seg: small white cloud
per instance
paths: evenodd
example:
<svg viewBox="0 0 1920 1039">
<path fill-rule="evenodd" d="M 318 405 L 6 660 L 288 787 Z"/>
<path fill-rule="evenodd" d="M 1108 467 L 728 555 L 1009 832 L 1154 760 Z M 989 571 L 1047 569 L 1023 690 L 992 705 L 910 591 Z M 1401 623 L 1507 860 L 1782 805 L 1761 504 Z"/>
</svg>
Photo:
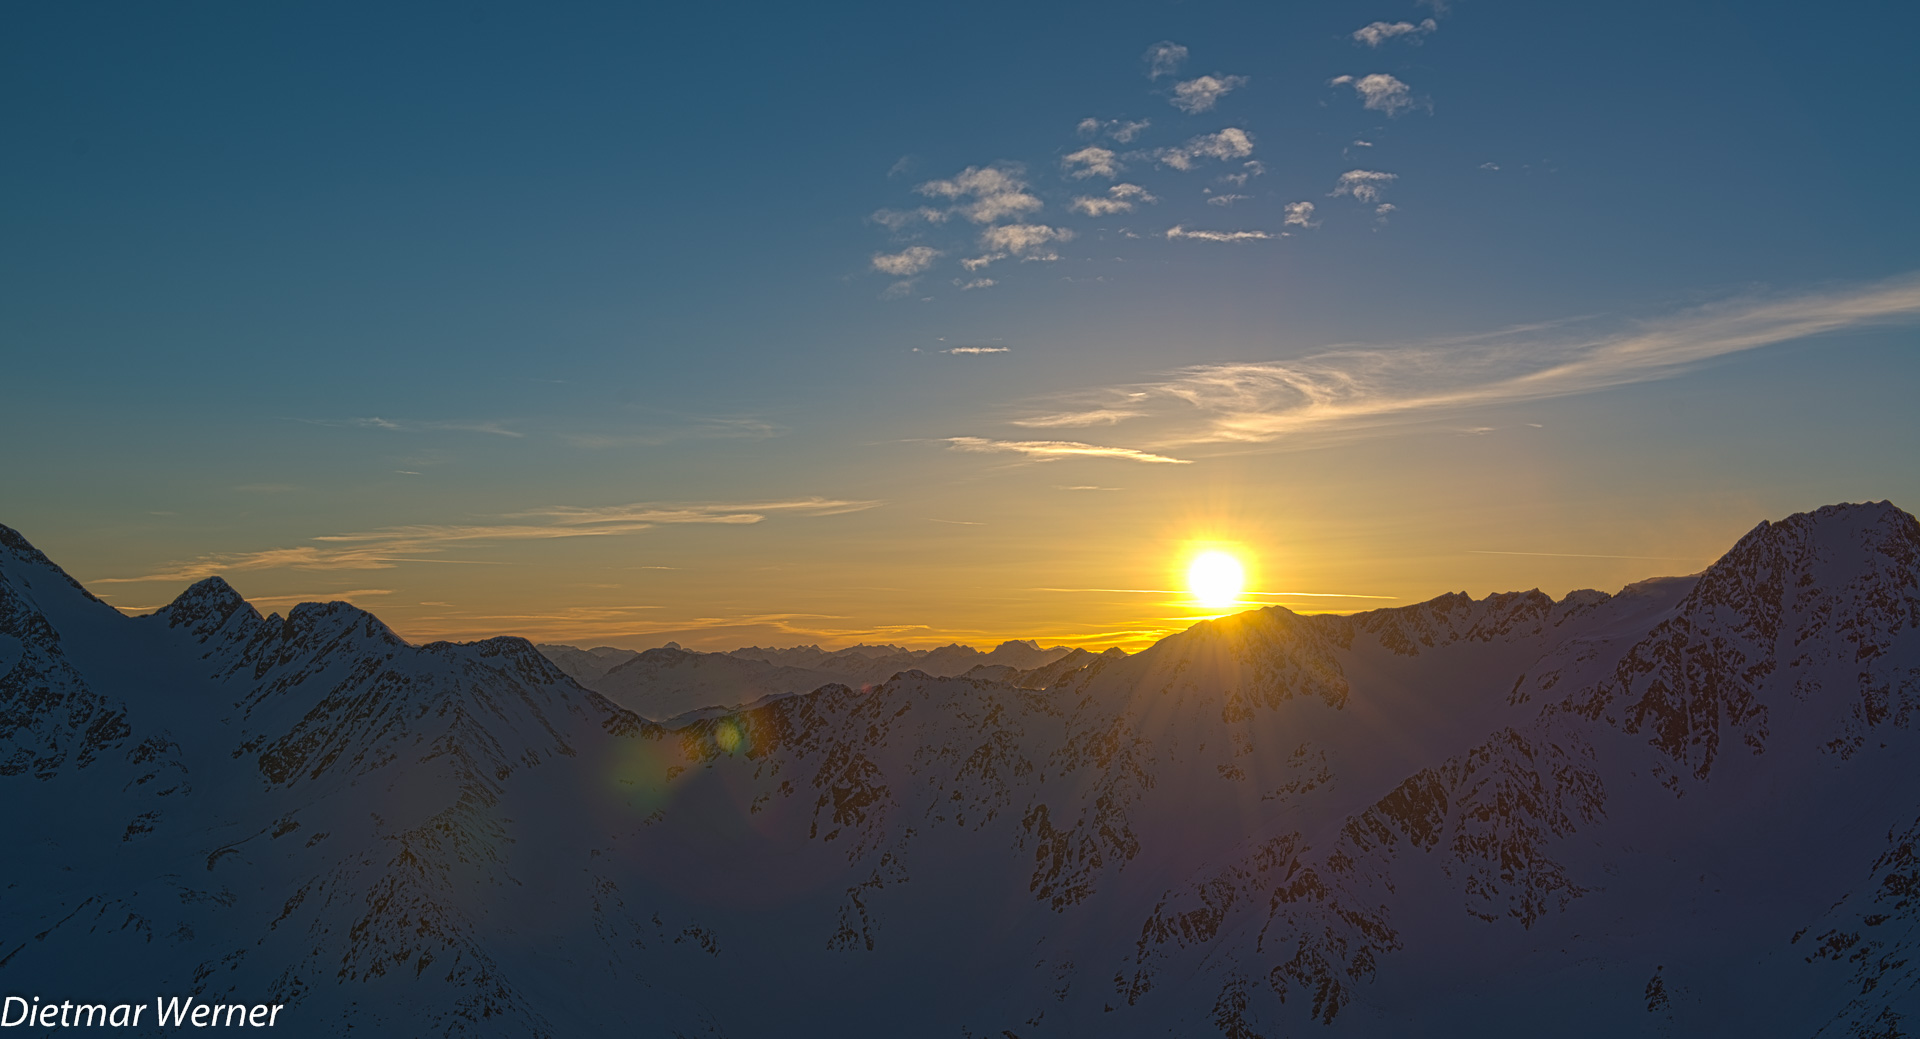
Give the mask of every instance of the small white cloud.
<svg viewBox="0 0 1920 1039">
<path fill-rule="evenodd" d="M 1081 196 L 1072 200 L 1071 209 L 1089 216 L 1099 216 L 1133 211 L 1136 203 L 1150 204 L 1159 201 L 1139 185 L 1124 183 L 1110 186 L 1107 198 Z"/>
<path fill-rule="evenodd" d="M 1150 47 L 1143 57 L 1148 66 L 1148 75 L 1150 80 L 1156 80 L 1162 76 L 1175 74 L 1190 54 L 1188 48 L 1171 41 L 1163 41 Z"/>
<path fill-rule="evenodd" d="M 1376 203 L 1380 201 L 1380 192 L 1397 178 L 1397 174 L 1356 169 L 1344 173 L 1339 177 L 1334 190 L 1330 193 L 1330 197 L 1350 196 L 1363 203 Z"/>
<path fill-rule="evenodd" d="M 978 355 L 1008 353 L 1010 348 L 1002 346 L 957 346 L 941 352 L 956 355 Z"/>
<path fill-rule="evenodd" d="M 915 283 L 911 278 L 891 283 L 881 294 L 880 299 L 896 299 L 909 295 L 913 290 Z"/>
<path fill-rule="evenodd" d="M 1117 175 L 1118 169 L 1116 152 L 1096 146 L 1089 146 L 1064 157 L 1062 161 L 1063 171 L 1069 176 L 1079 180 L 1097 176 L 1111 179 Z"/>
<path fill-rule="evenodd" d="M 1205 76 L 1176 84 L 1174 88 L 1174 95 L 1168 103 L 1191 115 L 1212 110 L 1220 98 L 1247 83 L 1247 76 L 1230 76 L 1221 77 Z"/>
<path fill-rule="evenodd" d="M 1181 171 L 1190 171 L 1199 160 L 1209 158 L 1224 160 L 1245 158 L 1251 154 L 1253 147 L 1252 137 L 1242 129 L 1230 127 L 1214 133 L 1196 136 L 1181 146 L 1159 150 L 1154 155 L 1162 164 Z"/>
<path fill-rule="evenodd" d="M 1313 219 L 1315 204 L 1309 201 L 1300 201 L 1285 204 L 1284 209 L 1285 215 L 1283 226 L 1313 227 L 1319 225 Z"/>
<path fill-rule="evenodd" d="M 1479 165 L 1478 169 L 1492 171 L 1496 171 L 1500 170 L 1500 166 L 1493 162 L 1486 162 Z"/>
<path fill-rule="evenodd" d="M 1431 8 L 1436 16 L 1444 16 L 1449 13 L 1450 8 L 1446 0 L 1415 0 L 1416 6 L 1426 6 Z"/>
<path fill-rule="evenodd" d="M 961 267 L 970 272 L 977 271 L 998 260 L 1006 258 L 1006 253 L 991 253 L 976 257 L 964 258 L 960 261 Z"/>
<path fill-rule="evenodd" d="M 871 259 L 872 270 L 897 277 L 907 277 L 925 271 L 941 253 L 937 250 L 924 246 L 914 246 L 900 252 L 892 254 L 875 253 Z"/>
<path fill-rule="evenodd" d="M 1065 241 L 1073 238 L 1073 232 L 1069 229 L 1037 224 L 1011 224 L 988 228 L 981 235 L 982 245 L 991 251 L 1019 255 L 1052 241 Z"/>
<path fill-rule="evenodd" d="M 1219 242 L 1231 242 L 1273 239 L 1279 236 L 1270 232 L 1254 230 L 1221 231 L 1203 230 L 1188 230 L 1178 224 L 1164 233 L 1169 240 L 1184 239 Z"/>
<path fill-rule="evenodd" d="M 1024 255 L 1019 262 L 1023 264 L 1034 262 L 1057 262 L 1060 258 L 1059 254 L 1055 252 L 1049 251 L 1045 253 Z"/>
<path fill-rule="evenodd" d="M 1383 203 L 1376 206 L 1375 210 L 1377 218 L 1381 223 L 1385 223 L 1389 214 L 1398 208 L 1390 203 Z"/>
<path fill-rule="evenodd" d="M 1098 217 L 1118 213 L 1131 212 L 1134 208 L 1133 203 L 1123 200 L 1084 196 L 1078 196 L 1071 201 L 1070 207 L 1073 211 L 1092 217 Z"/>
<path fill-rule="evenodd" d="M 967 291 L 986 288 L 997 284 L 996 280 L 991 278 L 956 279 L 952 283 L 962 291 Z M 980 349 L 968 350 L 964 348 L 956 348 L 947 352 L 984 352 Z"/>
<path fill-rule="evenodd" d="M 1361 139 L 1355 139 L 1350 146 L 1353 147 L 1370 148 L 1374 146 L 1372 142 Z"/>
<path fill-rule="evenodd" d="M 1351 34 L 1351 38 L 1370 47 L 1377 47 L 1386 40 L 1402 36 L 1409 36 L 1409 42 L 1419 43 L 1421 37 L 1437 30 L 1437 22 L 1431 17 L 1416 24 L 1402 21 L 1394 23 L 1375 21 Z"/>
<path fill-rule="evenodd" d="M 1206 199 L 1207 204 L 1216 206 L 1231 207 L 1235 202 L 1248 199 L 1253 196 L 1229 193 L 1216 195 Z"/>
<path fill-rule="evenodd" d="M 969 167 L 951 179 L 928 181 L 915 189 L 923 195 L 956 200 L 954 211 L 975 223 L 989 223 L 1002 219 L 1017 217 L 1042 208 L 1041 200 L 1026 192 L 1027 185 L 1017 167 Z"/>
<path fill-rule="evenodd" d="M 1102 127 L 1102 122 L 1098 119 L 1089 117 L 1081 120 L 1076 127 L 1076 134 L 1081 137 L 1090 139 L 1097 136 Z"/>
<path fill-rule="evenodd" d="M 1388 74 L 1377 73 L 1357 78 L 1350 75 L 1338 76 L 1328 81 L 1329 86 L 1350 85 L 1362 100 L 1364 108 L 1384 112 L 1391 118 L 1406 110 L 1424 104 L 1413 98 L 1407 84 Z"/>
<path fill-rule="evenodd" d="M 887 176 L 890 178 L 908 172 L 911 168 L 913 164 L 912 157 L 903 155 L 890 167 Z"/>
</svg>

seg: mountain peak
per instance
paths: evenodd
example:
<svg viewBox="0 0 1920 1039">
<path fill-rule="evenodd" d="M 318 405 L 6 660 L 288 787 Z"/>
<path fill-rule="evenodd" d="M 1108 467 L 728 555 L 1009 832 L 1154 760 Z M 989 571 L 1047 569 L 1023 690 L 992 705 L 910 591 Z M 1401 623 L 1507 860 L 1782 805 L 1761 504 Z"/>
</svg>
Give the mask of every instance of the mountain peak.
<svg viewBox="0 0 1920 1039">
<path fill-rule="evenodd" d="M 94 602 L 102 602 L 64 570 L 29 542 L 26 538 L 13 528 L 0 523 L 0 548 L 20 562 L 51 571 L 86 598 Z"/>
<path fill-rule="evenodd" d="M 238 592 L 221 577 L 213 576 L 197 582 L 181 592 L 173 601 L 156 613 L 155 617 L 164 617 L 169 628 L 186 627 L 195 638 L 203 641 L 227 625 L 237 615 L 248 625 L 261 621 L 261 616 Z"/>
</svg>

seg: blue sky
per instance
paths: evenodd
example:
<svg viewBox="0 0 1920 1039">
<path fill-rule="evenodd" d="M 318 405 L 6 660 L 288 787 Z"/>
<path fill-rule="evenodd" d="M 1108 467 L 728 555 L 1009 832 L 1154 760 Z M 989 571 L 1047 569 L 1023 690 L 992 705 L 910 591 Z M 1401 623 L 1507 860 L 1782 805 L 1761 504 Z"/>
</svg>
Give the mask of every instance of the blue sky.
<svg viewBox="0 0 1920 1039">
<path fill-rule="evenodd" d="M 1920 17 L 1896 5 L 1526 5 L 1461 3 L 978 5 L 948 9 L 763 5 L 663 13 L 627 7 L 41 7 L 9 11 L 0 41 L 0 107 L 12 146 L 1 227 L 0 431 L 14 450 L 0 478 L 0 515 L 126 607 L 155 606 L 196 573 L 220 571 L 260 599 L 348 596 L 418 637 L 506 632 L 625 644 L 1001 637 L 1136 638 L 1182 624 L 1179 604 L 1056 598 L 1030 587 L 1162 588 L 1191 544 L 1239 545 L 1267 589 L 1416 599 L 1452 589 L 1569 588 L 1697 569 L 1754 521 L 1848 497 L 1915 503 L 1917 227 L 1909 44 Z M 1298 609 L 1385 601 L 1290 599 Z"/>
</svg>

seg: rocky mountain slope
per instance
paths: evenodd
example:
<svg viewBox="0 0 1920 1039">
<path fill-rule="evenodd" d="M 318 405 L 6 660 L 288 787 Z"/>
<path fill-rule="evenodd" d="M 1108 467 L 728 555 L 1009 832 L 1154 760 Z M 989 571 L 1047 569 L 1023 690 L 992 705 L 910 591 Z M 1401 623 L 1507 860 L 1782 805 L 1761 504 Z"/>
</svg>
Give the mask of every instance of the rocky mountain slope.
<svg viewBox="0 0 1920 1039">
<path fill-rule="evenodd" d="M 1264 609 L 1197 626 L 1132 657 L 1099 657 L 1041 684 L 903 672 L 864 687 L 845 682 L 661 725 L 584 688 L 521 639 L 414 646 L 346 604 L 307 604 L 264 618 L 217 578 L 199 583 L 158 614 L 127 619 L 94 599 L 11 530 L 0 532 L 0 824 L 14 839 L 0 876 L 0 983 L 8 994 L 114 1002 L 175 994 L 290 1005 L 279 1025 L 298 1034 L 545 1035 L 1090 1035 L 1903 1035 L 1920 1009 L 1920 770 L 1920 523 L 1883 503 L 1832 507 L 1758 526 L 1704 573 L 1552 600 L 1536 592 L 1434 601 L 1340 618 Z"/>
</svg>

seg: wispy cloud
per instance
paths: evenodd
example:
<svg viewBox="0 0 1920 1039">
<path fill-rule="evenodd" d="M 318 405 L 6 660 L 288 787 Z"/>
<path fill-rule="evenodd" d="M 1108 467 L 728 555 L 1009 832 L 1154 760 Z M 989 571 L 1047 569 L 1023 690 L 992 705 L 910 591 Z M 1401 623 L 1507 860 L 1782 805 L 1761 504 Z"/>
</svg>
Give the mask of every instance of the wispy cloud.
<svg viewBox="0 0 1920 1039">
<path fill-rule="evenodd" d="M 1110 179 L 1118 175 L 1117 154 L 1111 150 L 1096 146 L 1089 146 L 1062 157 L 1063 172 L 1075 179 L 1084 179 L 1096 176 Z"/>
<path fill-rule="evenodd" d="M 953 284 L 962 291 L 969 291 L 991 287 L 997 284 L 996 279 L 984 277 L 964 279 L 957 278 L 953 280 Z"/>
<path fill-rule="evenodd" d="M 1216 231 L 1210 230 L 1188 230 L 1178 224 L 1164 233 L 1168 239 L 1185 239 L 1218 242 L 1234 242 L 1272 239 L 1280 236 L 1270 232 L 1255 230 Z"/>
<path fill-rule="evenodd" d="M 1246 200 L 1253 196 L 1239 194 L 1227 193 L 1210 196 L 1206 200 L 1207 204 L 1222 207 L 1231 207 L 1235 202 Z"/>
<path fill-rule="evenodd" d="M 1221 97 L 1249 83 L 1248 77 L 1235 75 L 1217 77 L 1208 75 L 1175 84 L 1169 103 L 1188 114 L 1196 114 L 1212 110 Z"/>
<path fill-rule="evenodd" d="M 1309 201 L 1289 202 L 1284 207 L 1284 217 L 1283 226 L 1296 226 L 1307 228 L 1318 226 L 1317 222 L 1312 219 L 1316 208 L 1314 203 Z"/>
<path fill-rule="evenodd" d="M 1029 428 L 1069 428 L 1116 424 L 1127 419 L 1138 417 L 1145 413 L 1141 410 L 1116 407 L 1102 407 L 1077 411 L 1056 413 L 1013 420 L 1012 424 Z"/>
<path fill-rule="evenodd" d="M 1162 41 L 1148 48 L 1143 58 L 1148 68 L 1148 78 L 1155 81 L 1162 76 L 1175 74 L 1190 55 L 1187 47 L 1170 41 Z"/>
<path fill-rule="evenodd" d="M 878 209 L 868 217 L 869 221 L 882 225 L 891 231 L 898 232 L 916 223 L 923 222 L 938 224 L 945 221 L 949 215 L 946 211 L 924 206 L 908 210 Z"/>
<path fill-rule="evenodd" d="M 1084 139 L 1091 139 L 1102 134 L 1120 143 L 1129 143 L 1140 133 L 1150 126 L 1150 121 L 1104 120 L 1089 117 L 1080 121 L 1076 127 L 1076 133 Z"/>
<path fill-rule="evenodd" d="M 1159 447 L 1200 443 L 1263 443 L 1315 434 L 1385 428 L 1472 408 L 1555 398 L 1672 377 L 1713 359 L 1779 343 L 1867 327 L 1920 322 L 1920 274 L 1866 286 L 1793 296 L 1739 298 L 1651 320 L 1534 326 L 1462 340 L 1328 351 L 1296 360 L 1207 364 L 1182 369 L 1158 382 L 1102 391 L 1156 431 L 1152 443 Z"/>
<path fill-rule="evenodd" d="M 1003 346 L 956 346 L 939 352 L 955 355 L 978 355 L 1008 353 L 1010 348 Z"/>
<path fill-rule="evenodd" d="M 1329 86 L 1350 85 L 1362 100 L 1364 108 L 1383 112 L 1392 117 L 1414 107 L 1432 107 L 1426 102 L 1413 98 L 1407 84 L 1388 74 L 1377 73 L 1359 77 L 1344 74 L 1328 81 Z"/>
<path fill-rule="evenodd" d="M 405 525 L 313 537 L 310 544 L 248 552 L 204 555 L 191 560 L 173 562 L 142 576 L 96 579 L 101 584 L 194 580 L 211 575 L 265 570 L 342 571 L 390 569 L 402 563 L 455 562 L 439 556 L 450 547 L 557 539 L 624 535 L 672 524 L 746 525 L 762 522 L 771 514 L 830 516 L 877 507 L 881 502 L 813 497 L 736 503 L 640 503 L 595 507 L 555 506 L 499 516 L 493 522 Z"/>
<path fill-rule="evenodd" d="M 1398 178 L 1398 174 L 1356 169 L 1345 172 L 1339 177 L 1330 197 L 1349 196 L 1363 203 L 1376 203 L 1380 201 L 1382 190 Z"/>
<path fill-rule="evenodd" d="M 1017 166 L 992 166 L 988 167 L 969 167 L 953 178 L 926 182 L 915 188 L 922 195 L 954 200 L 953 211 L 970 221 L 983 224 L 1020 216 L 1041 209 L 1043 204 L 1039 198 L 1027 192 L 1028 185 Z"/>
<path fill-rule="evenodd" d="M 351 590 L 335 590 L 267 596 L 247 596 L 247 601 L 256 607 L 265 606 L 270 608 L 279 604 L 294 604 L 310 602 L 352 601 L 358 599 L 390 595 L 394 593 L 389 589 L 355 589 Z"/>
<path fill-rule="evenodd" d="M 1404 21 L 1392 23 L 1376 21 L 1352 33 L 1351 38 L 1357 42 L 1376 48 L 1385 41 L 1398 37 L 1407 37 L 1409 42 L 1418 44 L 1423 36 L 1438 30 L 1437 22 L 1432 18 L 1427 18 L 1417 24 Z"/>
<path fill-rule="evenodd" d="M 981 453 L 1010 453 L 1022 455 L 1031 460 L 1044 462 L 1070 458 L 1108 458 L 1156 464 L 1191 464 L 1190 460 L 1168 457 L 1128 448 L 1102 446 L 1069 441 L 1008 441 L 974 437 L 952 437 L 945 440 L 954 450 Z"/>
<path fill-rule="evenodd" d="M 301 420 L 316 425 L 410 433 L 433 432 L 462 432 L 522 439 L 526 434 L 507 428 L 503 423 L 492 421 L 429 421 L 395 420 L 375 416 L 344 419 L 323 419 Z"/>
<path fill-rule="evenodd" d="M 897 253 L 890 254 L 876 253 L 871 257 L 871 266 L 874 271 L 896 277 L 908 277 L 926 270 L 942 252 L 926 246 L 914 246 Z"/>
<path fill-rule="evenodd" d="M 1186 171 L 1193 169 L 1200 160 L 1209 158 L 1221 160 L 1244 159 L 1253 152 L 1253 138 L 1241 128 L 1230 127 L 1217 132 L 1197 136 L 1180 146 L 1162 149 L 1154 153 L 1154 157 L 1162 164 L 1177 170 Z"/>
</svg>

